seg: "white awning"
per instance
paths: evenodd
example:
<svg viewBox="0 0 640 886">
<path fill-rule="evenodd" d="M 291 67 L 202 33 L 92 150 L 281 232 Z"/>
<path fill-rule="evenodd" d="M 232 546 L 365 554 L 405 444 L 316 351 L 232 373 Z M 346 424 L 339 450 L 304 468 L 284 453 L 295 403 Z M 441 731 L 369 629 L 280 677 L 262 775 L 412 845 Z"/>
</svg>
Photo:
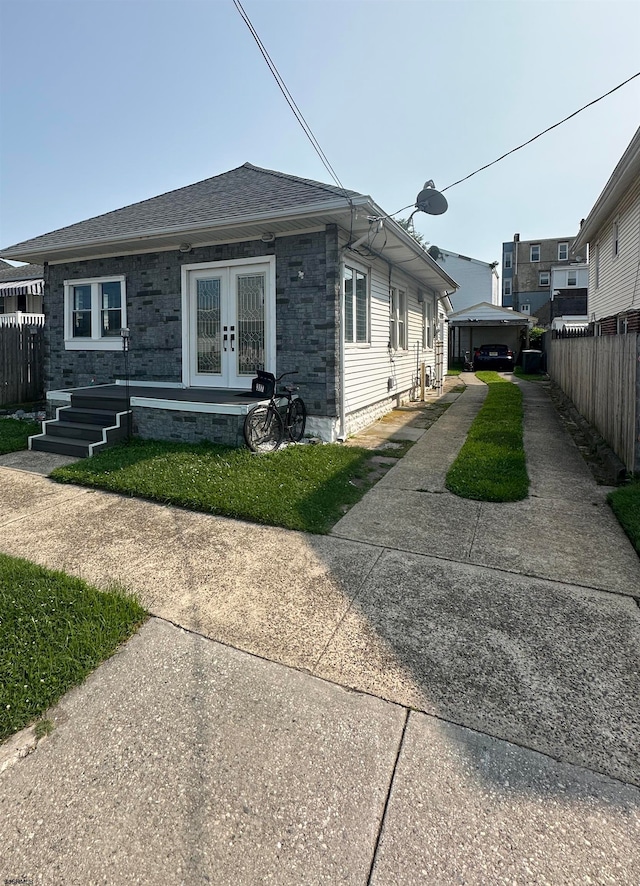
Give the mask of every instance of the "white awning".
<svg viewBox="0 0 640 886">
<path fill-rule="evenodd" d="M 44 287 L 44 282 L 41 278 L 40 280 L 12 281 L 0 283 L 0 296 L 27 295 L 42 295 Z"/>
</svg>

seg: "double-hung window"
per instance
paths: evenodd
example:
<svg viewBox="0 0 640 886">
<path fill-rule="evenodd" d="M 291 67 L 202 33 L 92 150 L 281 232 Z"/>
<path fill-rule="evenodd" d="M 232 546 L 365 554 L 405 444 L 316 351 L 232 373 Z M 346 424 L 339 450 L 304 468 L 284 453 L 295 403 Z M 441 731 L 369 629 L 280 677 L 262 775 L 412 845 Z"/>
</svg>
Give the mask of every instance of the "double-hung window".
<svg viewBox="0 0 640 886">
<path fill-rule="evenodd" d="M 540 244 L 534 244 L 530 246 L 530 262 L 540 262 Z"/>
<path fill-rule="evenodd" d="M 512 295 L 512 281 L 509 277 L 503 281 L 503 295 L 509 297 Z"/>
<path fill-rule="evenodd" d="M 368 276 L 366 272 L 352 267 L 345 266 L 344 273 L 344 341 L 350 343 L 369 343 L 369 293 Z"/>
<path fill-rule="evenodd" d="M 577 286 L 577 270 L 569 270 L 567 276 L 567 287 L 573 287 Z"/>
<path fill-rule="evenodd" d="M 506 269 L 511 269 L 512 267 L 512 252 L 505 252 L 504 255 L 504 259 L 503 268 Z"/>
<path fill-rule="evenodd" d="M 408 345 L 407 330 L 407 302 L 406 291 L 401 289 L 393 288 L 390 291 L 390 343 L 392 348 L 402 350 L 406 350 Z"/>
<path fill-rule="evenodd" d="M 558 261 L 564 261 L 568 260 L 568 242 L 563 242 L 558 244 Z"/>
<path fill-rule="evenodd" d="M 427 295 L 423 302 L 423 337 L 422 344 L 424 348 L 433 348 L 434 331 L 433 306 Z"/>
<path fill-rule="evenodd" d="M 545 287 L 550 285 L 550 272 L 546 271 L 540 271 L 539 274 L 539 285 Z"/>
<path fill-rule="evenodd" d="M 70 350 L 119 350 L 122 346 L 120 335 L 121 328 L 126 326 L 126 297 L 124 276 L 118 276 L 80 280 L 72 280 L 64 282 L 65 298 L 65 349 Z"/>
</svg>

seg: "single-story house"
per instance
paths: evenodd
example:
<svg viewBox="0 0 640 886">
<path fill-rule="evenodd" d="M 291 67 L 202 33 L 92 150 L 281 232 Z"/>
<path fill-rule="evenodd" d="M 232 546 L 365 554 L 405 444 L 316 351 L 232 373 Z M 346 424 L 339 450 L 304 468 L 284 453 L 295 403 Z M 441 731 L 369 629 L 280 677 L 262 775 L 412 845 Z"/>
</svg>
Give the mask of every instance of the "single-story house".
<svg viewBox="0 0 640 886">
<path fill-rule="evenodd" d="M 258 368 L 279 374 L 293 369 L 309 414 L 308 431 L 328 441 L 341 440 L 379 417 L 414 392 L 420 363 L 434 365 L 438 343 L 446 361 L 445 318 L 456 283 L 409 234 L 383 212 L 370 196 L 247 164 L 205 180 L 0 250 L 5 258 L 44 263 L 46 332 L 45 384 L 50 407 L 68 407 L 59 418 L 66 427 L 46 425 L 44 437 L 32 439 L 32 446 L 87 455 L 116 435 L 130 406 L 134 432 L 143 437 L 193 441 L 208 439 L 234 444 L 241 442 L 243 417 L 255 402 L 248 393 Z M 90 435 L 85 426 L 102 421 L 105 431 L 83 448 L 48 438 Z M 68 424 L 79 425 L 70 436 Z"/>
<path fill-rule="evenodd" d="M 506 344 L 514 353 L 517 359 L 528 331 L 534 326 L 537 318 L 486 302 L 482 302 L 448 315 L 449 329 L 449 355 L 452 362 L 464 362 L 466 351 L 472 355 L 475 348 L 488 344 Z"/>
<path fill-rule="evenodd" d="M 5 262 L 0 262 L 0 325 L 29 323 L 40 326 L 44 321 L 44 316 L 42 312 L 42 299 L 44 287 L 44 269 L 42 265 L 30 264 L 14 267 Z"/>
</svg>

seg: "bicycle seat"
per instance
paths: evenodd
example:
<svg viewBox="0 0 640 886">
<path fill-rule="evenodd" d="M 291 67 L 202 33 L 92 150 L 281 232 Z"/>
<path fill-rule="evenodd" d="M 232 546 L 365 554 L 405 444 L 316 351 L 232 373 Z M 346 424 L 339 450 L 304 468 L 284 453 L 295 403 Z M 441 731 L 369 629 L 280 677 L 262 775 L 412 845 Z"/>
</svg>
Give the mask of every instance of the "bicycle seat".
<svg viewBox="0 0 640 886">
<path fill-rule="evenodd" d="M 285 385 L 284 387 L 283 385 L 283 390 L 288 391 L 286 392 L 292 393 L 299 390 L 299 386 L 291 385 Z"/>
</svg>

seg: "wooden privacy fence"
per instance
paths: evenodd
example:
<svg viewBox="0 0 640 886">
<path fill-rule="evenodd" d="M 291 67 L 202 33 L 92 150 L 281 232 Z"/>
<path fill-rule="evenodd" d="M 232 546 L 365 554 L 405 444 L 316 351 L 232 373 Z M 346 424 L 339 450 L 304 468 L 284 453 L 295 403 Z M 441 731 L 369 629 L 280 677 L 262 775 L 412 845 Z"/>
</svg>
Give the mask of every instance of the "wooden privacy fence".
<svg viewBox="0 0 640 886">
<path fill-rule="evenodd" d="M 43 398 L 43 365 L 44 331 L 43 326 L 9 325 L 0 327 L 0 406 L 32 402 Z"/>
<path fill-rule="evenodd" d="M 547 342 L 548 373 L 572 401 L 582 416 L 594 427 L 631 472 L 640 472 L 640 334 L 630 333 L 622 335 L 612 335 L 584 338 L 553 339 Z"/>
</svg>

